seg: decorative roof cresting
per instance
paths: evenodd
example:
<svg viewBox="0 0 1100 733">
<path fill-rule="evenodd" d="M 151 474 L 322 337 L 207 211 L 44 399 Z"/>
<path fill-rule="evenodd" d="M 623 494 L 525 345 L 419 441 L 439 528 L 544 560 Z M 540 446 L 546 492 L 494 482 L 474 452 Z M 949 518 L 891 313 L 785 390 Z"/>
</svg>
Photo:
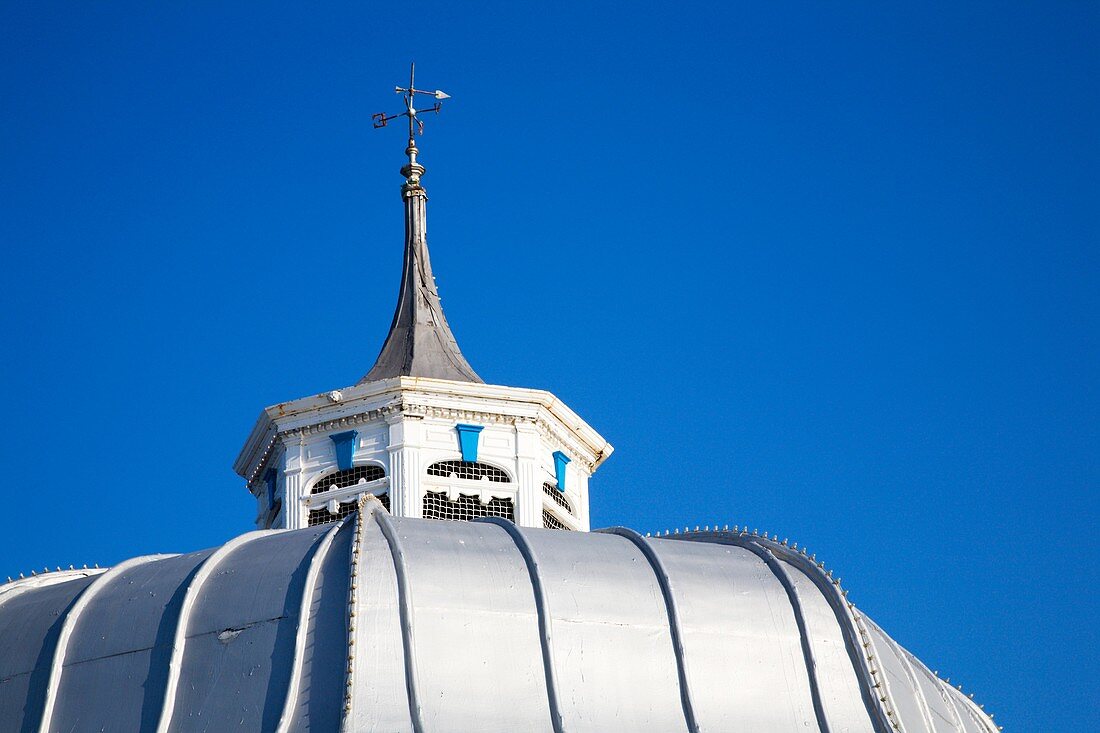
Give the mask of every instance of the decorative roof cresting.
<svg viewBox="0 0 1100 733">
<path fill-rule="evenodd" d="M 401 376 L 423 377 L 478 383 L 483 382 L 463 356 L 446 320 L 432 272 L 426 238 L 426 193 L 419 180 L 426 170 L 417 160 L 416 134 L 423 134 L 423 123 L 418 115 L 441 110 L 441 101 L 450 96 L 438 90 L 430 91 L 414 88 L 415 64 L 412 64 L 408 88 L 397 87 L 396 92 L 403 95 L 406 110 L 395 115 L 377 114 L 372 117 L 375 128 L 385 127 L 390 120 L 400 117 L 408 117 L 409 137 L 406 152 L 409 162 L 400 170 L 406 181 L 401 188 L 405 214 L 404 258 L 398 300 L 389 332 L 373 367 L 359 382 L 363 383 Z M 429 95 L 437 100 L 433 106 L 424 110 L 415 109 L 416 95 Z"/>
</svg>

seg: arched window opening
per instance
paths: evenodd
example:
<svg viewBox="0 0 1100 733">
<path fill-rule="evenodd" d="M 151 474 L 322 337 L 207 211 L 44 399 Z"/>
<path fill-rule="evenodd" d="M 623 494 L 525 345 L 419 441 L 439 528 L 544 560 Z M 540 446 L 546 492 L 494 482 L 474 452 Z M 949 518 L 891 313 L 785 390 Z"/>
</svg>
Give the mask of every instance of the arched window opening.
<svg viewBox="0 0 1100 733">
<path fill-rule="evenodd" d="M 570 528 L 551 512 L 544 509 L 542 513 L 543 524 L 545 529 L 564 530 L 570 530 Z"/>
<path fill-rule="evenodd" d="M 552 499 L 557 504 L 564 509 L 570 514 L 574 514 L 572 507 L 565 495 L 550 483 L 543 483 L 543 492 Z"/>
<path fill-rule="evenodd" d="M 362 482 L 370 482 L 386 477 L 385 469 L 376 465 L 357 466 L 325 476 L 316 482 L 311 490 L 311 495 L 325 492 L 330 490 L 350 487 Z"/>
<path fill-rule="evenodd" d="M 335 522 L 345 518 L 353 514 L 356 510 L 358 503 L 358 499 L 339 504 L 336 513 L 331 513 L 326 505 L 309 511 L 308 526 L 315 526 Z M 388 492 L 374 495 L 388 512 L 390 507 Z"/>
<path fill-rule="evenodd" d="M 514 522 L 515 518 L 514 504 L 511 498 L 492 497 L 487 504 L 482 504 L 478 496 L 461 495 L 454 501 L 450 500 L 445 492 L 436 492 L 428 491 L 424 496 L 422 508 L 424 518 L 455 521 L 466 521 L 483 517 L 501 517 Z"/>
<path fill-rule="evenodd" d="M 458 479 L 477 480 L 485 479 L 491 482 L 504 483 L 510 483 L 510 477 L 501 469 L 484 463 L 458 460 L 450 460 L 434 463 L 428 467 L 427 474 L 431 476 L 446 477 L 453 476 Z"/>
</svg>

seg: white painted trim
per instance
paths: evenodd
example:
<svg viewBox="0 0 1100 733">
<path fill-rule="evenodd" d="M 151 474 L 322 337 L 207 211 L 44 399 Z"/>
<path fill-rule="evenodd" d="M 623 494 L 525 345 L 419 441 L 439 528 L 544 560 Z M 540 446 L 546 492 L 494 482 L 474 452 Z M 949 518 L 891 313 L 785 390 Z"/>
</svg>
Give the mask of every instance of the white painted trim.
<svg viewBox="0 0 1100 733">
<path fill-rule="evenodd" d="M 302 504 L 311 509 L 319 508 L 325 505 L 331 500 L 335 500 L 339 503 L 346 503 L 361 494 L 366 493 L 374 494 L 387 491 L 390 487 L 390 480 L 388 476 L 374 481 L 354 484 L 350 486 L 332 490 L 328 490 L 314 494 L 306 494 L 301 497 Z"/>
<path fill-rule="evenodd" d="M 481 504 L 487 504 L 494 498 L 509 499 L 516 503 L 519 491 L 515 484 L 494 484 L 490 482 L 441 479 L 440 483 L 426 481 L 422 483 L 420 492 L 419 501 L 423 501 L 429 491 L 435 493 L 445 493 L 450 501 L 457 501 L 461 495 L 468 496 L 476 496 Z M 495 488 L 497 486 L 512 487 L 503 489 Z M 482 484 L 492 484 L 486 487 Z"/>
<path fill-rule="evenodd" d="M 313 489 L 316 484 L 325 478 L 332 476 L 344 470 L 351 470 L 349 469 L 338 469 L 333 463 L 333 467 L 324 469 L 310 480 L 303 488 L 301 496 L 306 497 L 310 496 Z M 353 460 L 352 464 L 350 468 L 373 466 L 382 469 L 385 474 L 383 479 L 378 479 L 372 482 L 366 482 L 371 486 L 378 481 L 389 478 L 389 468 L 381 459 L 371 459 Z M 324 493 L 332 490 L 326 490 L 326 492 L 319 492 L 319 494 Z"/>
<path fill-rule="evenodd" d="M 451 418 L 493 423 L 521 420 L 543 425 L 553 439 L 594 469 L 613 452 L 613 446 L 552 393 L 540 390 L 421 378 L 400 377 L 345 388 L 340 402 L 332 402 L 328 392 L 272 406 L 262 412 L 234 464 L 234 469 L 248 480 L 262 467 L 279 435 L 306 430 L 325 430 L 351 426 L 398 412 L 422 416 L 436 415 Z"/>
</svg>

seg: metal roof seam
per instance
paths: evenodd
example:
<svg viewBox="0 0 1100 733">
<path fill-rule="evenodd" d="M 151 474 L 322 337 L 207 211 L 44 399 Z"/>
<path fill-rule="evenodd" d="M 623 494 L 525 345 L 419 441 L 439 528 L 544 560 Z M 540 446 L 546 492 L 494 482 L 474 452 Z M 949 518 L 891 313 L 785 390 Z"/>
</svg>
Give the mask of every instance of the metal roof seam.
<svg viewBox="0 0 1100 733">
<path fill-rule="evenodd" d="M 48 733 L 55 707 L 69 641 L 81 614 L 91 601 L 110 581 L 132 567 L 174 556 L 169 554 L 142 556 L 126 560 L 95 578 L 80 594 L 67 610 L 52 656 L 48 680 L 45 692 L 45 701 L 38 729 L 39 733 Z"/>
<path fill-rule="evenodd" d="M 612 534 L 623 537 L 634 544 L 642 553 L 651 567 L 658 582 L 666 607 L 680 687 L 681 701 L 688 728 L 692 733 L 699 733 L 699 727 L 695 715 L 684 655 L 682 632 L 677 606 L 671 588 L 671 580 L 661 560 L 647 540 L 634 530 L 622 526 L 596 530 L 597 533 Z"/>
<path fill-rule="evenodd" d="M 405 675 L 411 721 L 415 733 L 425 733 L 419 696 L 419 685 L 415 653 L 413 613 L 405 553 L 395 527 L 386 511 L 376 511 L 372 508 L 371 512 L 389 546 L 397 580 L 399 614 L 401 623 L 402 643 L 405 659 Z M 371 504 L 382 505 L 375 499 Z"/>
<path fill-rule="evenodd" d="M 957 733 L 965 733 L 965 728 L 963 725 L 959 712 L 951 700 L 945 688 L 942 684 L 937 672 L 934 672 L 899 645 L 905 655 L 910 663 L 919 665 L 921 670 L 929 679 L 939 694 L 944 703 L 953 717 L 953 725 Z"/>
<path fill-rule="evenodd" d="M 805 548 L 797 551 L 767 537 L 746 531 L 735 532 L 723 531 L 703 532 L 686 530 L 683 534 L 672 535 L 667 538 L 682 541 L 711 542 L 730 544 L 748 549 L 747 544 L 756 541 L 775 551 L 787 562 L 799 570 L 817 586 L 832 610 L 844 636 L 846 649 L 860 684 L 860 690 L 872 724 L 878 733 L 890 733 L 896 729 L 884 701 L 875 692 L 878 683 L 874 681 L 860 642 L 857 638 L 859 630 L 853 618 L 846 599 L 818 564 L 815 556 L 805 556 Z"/>
<path fill-rule="evenodd" d="M 0 698 L 0 718 L 16 717 L 29 732 L 46 733 L 99 721 L 140 719 L 152 730 L 174 730 L 200 715 L 232 713 L 234 689 L 221 680 L 222 704 L 203 703 L 211 661 L 203 645 L 223 627 L 279 620 L 272 655 L 252 642 L 232 647 L 243 685 L 254 661 L 280 664 L 279 673 L 251 682 L 249 716 L 262 699 L 266 726 L 281 733 L 324 719 L 335 729 L 344 702 L 343 731 L 381 719 L 420 732 L 454 716 L 475 724 L 488 709 L 448 704 L 437 708 L 438 695 L 469 697 L 473 679 L 436 665 L 450 630 L 435 625 L 434 611 L 450 607 L 430 573 L 448 573 L 446 549 L 453 543 L 455 568 L 507 565 L 507 573 L 478 582 L 456 582 L 453 598 L 464 609 L 486 601 L 483 591 L 504 578 L 521 617 L 510 618 L 525 646 L 501 645 L 499 675 L 522 660 L 523 676 L 508 681 L 530 698 L 522 708 L 510 706 L 518 727 L 566 732 L 587 719 L 575 702 L 592 688 L 591 711 L 612 714 L 604 705 L 637 702 L 637 685 L 619 693 L 614 676 L 595 682 L 565 658 L 578 649 L 573 626 L 564 623 L 575 578 L 606 578 L 600 593 L 622 590 L 645 594 L 645 615 L 631 611 L 642 598 L 606 618 L 645 633 L 649 664 L 637 674 L 662 682 L 661 728 L 698 730 L 734 713 L 729 698 L 743 691 L 764 703 L 771 687 L 737 675 L 735 688 L 710 686 L 708 678 L 740 659 L 712 656 L 696 643 L 698 631 L 732 623 L 710 570 L 753 579 L 754 602 L 766 598 L 772 614 L 782 613 L 782 680 L 798 688 L 775 710 L 750 710 L 773 722 L 753 728 L 785 730 L 793 723 L 826 733 L 848 724 L 872 733 L 951 731 L 961 733 L 997 733 L 999 726 L 949 679 L 941 679 L 848 601 L 836 573 L 779 538 L 713 528 L 674 537 L 698 543 L 695 550 L 671 548 L 618 527 L 558 545 L 561 535 L 525 529 L 496 518 L 462 526 L 390 517 L 373 497 L 363 497 L 352 519 L 298 532 L 258 531 L 232 540 L 221 547 L 162 562 L 158 556 L 134 558 L 89 579 L 82 571 L 63 571 L 11 583 L 0 594 L 5 667 L 30 676 Z M 230 589 L 238 571 L 252 572 L 281 557 L 285 561 L 261 575 L 276 584 L 264 609 L 239 609 L 240 624 L 223 614 L 236 607 Z M 370 593 L 376 572 L 386 582 L 384 628 L 376 626 Z M 117 696 L 108 692 L 115 676 L 80 663 L 107 660 L 120 676 Z M 372 672 L 384 648 L 386 685 Z M 344 701 L 332 695 L 355 676 Z M 593 575 L 576 563 L 599 558 Z M 743 619 L 747 630 L 762 621 L 755 614 Z M 421 554 L 421 541 L 433 546 L 429 557 Z M 471 628 L 498 637 L 475 620 Z M 130 634 L 130 613 L 141 626 Z M 544 681 L 547 699 L 539 697 L 538 682 Z M 628 566 L 633 580 L 616 578 Z M 150 659 L 134 655 L 151 649 Z"/>
<path fill-rule="evenodd" d="M 969 715 L 974 722 L 990 733 L 996 733 L 1004 728 L 995 724 L 991 726 L 989 721 L 986 720 L 987 716 L 991 721 L 992 717 L 992 713 L 987 713 L 981 708 L 969 697 L 963 694 L 960 688 L 958 690 L 959 694 L 955 696 L 952 692 L 952 697 L 954 698 L 966 708 Z"/>
<path fill-rule="evenodd" d="M 783 554 L 795 558 L 791 561 L 812 579 L 834 607 L 834 599 L 839 604 L 840 612 L 848 621 L 846 626 L 858 633 L 864 653 L 858 655 L 859 667 L 864 669 L 867 675 L 868 690 L 876 708 L 887 717 L 883 723 L 900 733 L 906 733 L 892 695 L 885 670 L 875 661 L 878 657 L 877 650 L 864 624 L 863 615 L 855 613 L 855 605 L 846 599 L 847 591 L 840 591 L 840 578 L 833 579 L 831 570 L 826 570 L 823 562 L 817 560 L 814 553 L 807 559 L 805 546 L 799 554 L 785 542 L 779 543 L 777 535 L 770 539 L 765 531 L 761 539 Z M 876 688 L 882 690 L 882 695 L 873 693 Z"/>
<path fill-rule="evenodd" d="M 899 644 L 888 635 L 874 622 L 870 621 L 900 661 L 918 704 L 927 733 L 935 733 L 934 725 L 925 695 L 916 678 L 913 668 Z"/>
<path fill-rule="evenodd" d="M 515 524 L 505 519 L 497 517 L 487 517 L 474 520 L 479 523 L 493 524 L 505 530 L 513 541 L 524 560 L 532 584 L 540 635 L 540 642 L 542 649 L 544 674 L 547 690 L 549 709 L 551 720 L 555 733 L 564 733 L 565 729 L 563 717 L 557 692 L 558 687 L 553 653 L 552 630 L 552 617 L 549 611 L 547 598 L 542 584 L 537 556 L 525 537 Z"/>
<path fill-rule="evenodd" d="M 321 566 L 328 553 L 336 534 L 344 525 L 344 520 L 339 520 L 332 529 L 326 532 L 315 546 L 310 562 L 303 588 L 295 639 L 295 648 L 287 691 L 284 701 L 283 709 L 275 733 L 286 733 L 293 719 L 299 690 L 309 621 L 309 614 Z"/>
<path fill-rule="evenodd" d="M 893 639 L 888 636 L 887 637 L 895 647 L 912 684 L 915 690 L 926 728 L 929 733 L 935 733 L 935 729 L 930 707 L 923 689 L 916 677 L 915 672 L 904 651 Z"/>
<path fill-rule="evenodd" d="M 900 733 L 907 733 L 901 717 L 897 712 L 897 707 L 886 667 L 880 662 L 883 658 L 882 653 L 868 631 L 862 614 L 853 615 L 853 620 L 863 640 L 864 649 L 868 652 L 866 656 L 872 674 L 876 675 L 879 687 L 882 692 L 880 699 L 887 707 L 887 713 L 891 716 L 894 729 Z"/>
<path fill-rule="evenodd" d="M 879 723 L 889 730 L 901 731 L 900 720 L 894 711 L 896 707 L 891 700 L 888 688 L 882 687 L 875 677 L 885 677 L 874 662 L 874 656 L 864 653 L 870 640 L 859 616 L 854 613 L 855 606 L 839 591 L 839 580 L 834 580 L 830 571 L 824 570 L 824 563 L 816 561 L 815 555 L 808 559 L 804 553 L 795 552 L 777 541 L 768 539 L 765 534 L 763 541 L 810 578 L 829 601 L 844 629 L 859 635 L 861 642 L 859 647 L 853 646 L 849 651 L 855 651 L 856 667 L 865 684 L 865 692 L 870 697 L 874 709 L 879 715 Z M 874 694 L 875 689 L 883 689 L 883 695 Z"/>
<path fill-rule="evenodd" d="M 187 623 L 200 589 L 222 560 L 240 546 L 254 539 L 274 533 L 278 530 L 256 530 L 241 535 L 232 539 L 207 557 L 192 577 L 186 589 L 177 620 L 161 711 L 155 733 L 168 733 L 170 727 L 175 705 L 176 690 L 178 686 L 186 640 Z"/>
<path fill-rule="evenodd" d="M 950 692 L 948 685 L 941 679 L 937 675 L 935 681 L 936 686 L 940 691 L 945 702 L 955 717 L 957 729 L 961 733 L 965 733 L 966 729 L 962 719 L 962 714 L 955 702 L 954 697 Z"/>
<path fill-rule="evenodd" d="M 945 697 L 951 701 L 953 709 L 957 712 L 960 704 L 966 710 L 971 720 L 988 733 L 996 733 L 1004 728 L 993 722 L 993 714 L 985 711 L 983 706 L 974 701 L 972 692 L 968 695 L 963 694 L 961 684 L 953 688 L 947 680 L 940 679 L 937 673 L 935 677 L 937 687 Z M 927 668 L 920 660 L 906 651 L 907 656 L 913 662 Z M 960 729 L 963 729 L 961 715 L 959 721 Z"/>
<path fill-rule="evenodd" d="M 762 559 L 784 588 L 791 604 L 800 637 L 800 642 L 806 666 L 813 707 L 821 733 L 831 733 L 824 710 L 816 669 L 816 662 L 811 645 L 800 598 L 790 576 L 777 560 L 772 552 L 757 542 L 750 542 L 747 547 Z"/>
<path fill-rule="evenodd" d="M 936 683 L 948 704 L 958 717 L 960 731 L 965 729 L 962 719 L 963 710 L 970 717 L 971 721 L 990 733 L 994 733 L 993 729 L 974 712 L 975 705 L 969 700 L 960 694 L 956 695 L 956 689 L 951 687 L 949 682 L 937 676 Z M 960 711 L 960 702 L 964 709 Z"/>
</svg>

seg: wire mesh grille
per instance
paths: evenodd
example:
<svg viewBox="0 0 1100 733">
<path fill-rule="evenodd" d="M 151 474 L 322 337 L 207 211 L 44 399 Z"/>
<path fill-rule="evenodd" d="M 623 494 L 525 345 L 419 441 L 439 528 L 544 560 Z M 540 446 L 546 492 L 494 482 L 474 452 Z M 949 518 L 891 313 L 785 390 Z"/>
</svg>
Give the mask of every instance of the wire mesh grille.
<svg viewBox="0 0 1100 733">
<path fill-rule="evenodd" d="M 358 496 L 356 499 L 339 505 L 336 514 L 330 513 L 326 506 L 310 510 L 308 520 L 308 526 L 313 526 L 335 522 L 339 520 L 347 517 L 354 513 L 358 504 Z M 375 495 L 379 500 L 385 509 L 389 512 L 390 506 L 388 492 Z"/>
<path fill-rule="evenodd" d="M 514 504 L 511 499 L 494 497 L 486 504 L 482 504 L 477 496 L 460 495 L 456 501 L 451 501 L 444 492 L 434 492 L 428 491 L 423 500 L 423 518 L 457 521 L 466 521 L 483 517 L 501 517 L 514 522 Z"/>
<path fill-rule="evenodd" d="M 384 478 L 386 474 L 382 467 L 374 465 L 357 466 L 328 475 L 317 481 L 311 490 L 311 494 L 321 493 L 336 488 L 344 488 L 352 486 L 363 480 L 368 482 Z"/>
<path fill-rule="evenodd" d="M 492 482 L 509 483 L 510 479 L 504 471 L 496 467 L 478 462 L 448 460 L 435 463 L 429 466 L 427 470 L 428 475 L 433 476 L 448 477 L 453 474 L 456 478 L 463 479 L 477 480 L 486 479 Z"/>
<path fill-rule="evenodd" d="M 544 509 L 542 513 L 543 525 L 545 529 L 565 530 L 569 530 L 571 529 L 567 526 L 551 512 Z"/>
<path fill-rule="evenodd" d="M 570 503 L 566 498 L 562 492 L 552 485 L 548 483 L 543 483 L 543 492 L 561 507 L 571 514 L 574 513 Z"/>
</svg>

